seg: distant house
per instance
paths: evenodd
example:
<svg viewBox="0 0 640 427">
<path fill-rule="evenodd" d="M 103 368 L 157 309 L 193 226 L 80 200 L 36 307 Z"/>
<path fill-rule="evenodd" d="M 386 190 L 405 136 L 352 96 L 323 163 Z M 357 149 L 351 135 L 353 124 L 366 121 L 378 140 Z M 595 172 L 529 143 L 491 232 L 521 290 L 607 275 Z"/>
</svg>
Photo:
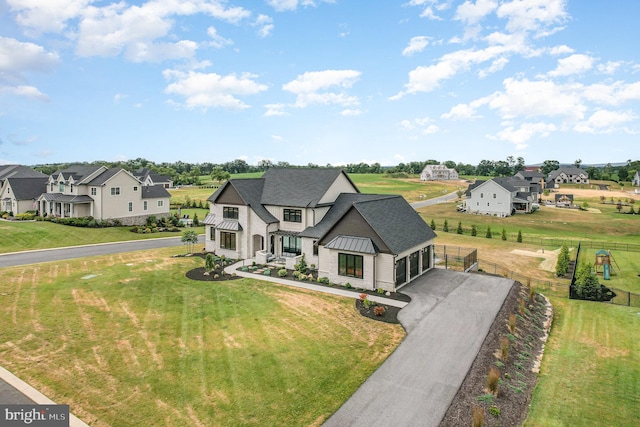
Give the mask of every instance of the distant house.
<svg viewBox="0 0 640 427">
<path fill-rule="evenodd" d="M 104 166 L 98 166 L 76 165 L 53 173 L 47 180 L 45 192 L 38 198 L 39 209 L 41 213 L 61 217 L 83 217 L 90 216 L 98 220 L 118 220 L 126 225 L 143 224 L 148 216 L 153 215 L 157 217 L 168 217 L 170 208 L 170 195 L 162 185 L 146 186 L 130 173 L 120 168 L 113 168 L 109 169 Z"/>
<path fill-rule="evenodd" d="M 290 269 L 304 256 L 307 264 L 315 264 L 319 277 L 326 277 L 333 283 L 350 284 L 354 287 L 394 291 L 433 267 L 433 240 L 436 234 L 401 196 L 362 194 L 344 171 L 338 169 L 308 168 L 268 169 L 261 178 L 230 179 L 209 197 L 210 211 L 204 221 L 206 228 L 206 249 L 231 258 L 253 258 L 260 262 L 278 262 Z"/>
<path fill-rule="evenodd" d="M 539 185 L 540 190 L 544 189 L 545 181 L 545 175 L 538 171 L 531 171 L 523 170 L 515 173 L 514 178 L 530 182 Z"/>
<path fill-rule="evenodd" d="M 142 168 L 132 173 L 143 185 L 147 186 L 160 185 L 165 188 L 169 188 L 173 187 L 173 182 L 170 176 L 162 175 L 155 173 L 147 168 Z"/>
<path fill-rule="evenodd" d="M 482 181 L 477 181 L 469 186 L 465 203 L 465 211 L 469 213 L 484 214 L 494 215 L 503 217 L 512 215 L 517 212 L 530 213 L 533 209 L 533 204 L 537 202 L 538 196 L 537 185 L 527 181 L 510 178 L 497 177 L 490 180 Z"/>
<path fill-rule="evenodd" d="M 589 178 L 588 173 L 584 170 L 579 168 L 573 167 L 562 167 L 549 173 L 547 180 L 547 184 L 554 184 L 550 187 L 553 188 L 557 184 L 565 184 L 569 183 L 576 184 L 589 184 Z"/>
<path fill-rule="evenodd" d="M 636 173 L 633 179 L 632 184 L 634 186 L 640 186 L 640 171 L 636 171 Z"/>
<path fill-rule="evenodd" d="M 439 180 L 455 180 L 459 179 L 457 171 L 454 169 L 448 168 L 444 165 L 426 165 L 422 171 L 420 177 L 420 179 L 424 181 Z"/>
<path fill-rule="evenodd" d="M 18 165 L 0 165 L 0 211 L 12 212 L 15 215 L 31 210 L 36 210 L 33 203 L 44 190 L 43 180 L 47 180 L 47 175 L 26 166 Z"/>
<path fill-rule="evenodd" d="M 15 215 L 37 210 L 37 201 L 39 197 L 45 190 L 48 177 L 43 174 L 43 177 L 15 178 L 6 178 L 0 190 L 0 211 L 12 212 Z"/>
</svg>

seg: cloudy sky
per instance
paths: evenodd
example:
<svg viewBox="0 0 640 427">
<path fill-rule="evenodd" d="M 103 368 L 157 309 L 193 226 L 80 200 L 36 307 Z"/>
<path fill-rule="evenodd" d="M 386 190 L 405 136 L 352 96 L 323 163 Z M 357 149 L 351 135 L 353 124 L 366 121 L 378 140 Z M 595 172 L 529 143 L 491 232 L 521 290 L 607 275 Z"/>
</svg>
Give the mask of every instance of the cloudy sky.
<svg viewBox="0 0 640 427">
<path fill-rule="evenodd" d="M 307 0 L 121 0 L 0 0 L 0 163 L 39 163 L 147 158 L 154 161 L 221 162 L 242 158 L 252 165 L 263 159 L 301 164 L 379 163 L 387 165 L 431 159 L 477 164 L 482 159 L 501 160 L 510 155 L 524 157 L 528 164 L 552 159 L 570 163 L 579 158 L 585 163 L 617 162 L 640 158 L 640 24 L 640 1 L 625 0 L 409 0 L 405 1 Z"/>
</svg>

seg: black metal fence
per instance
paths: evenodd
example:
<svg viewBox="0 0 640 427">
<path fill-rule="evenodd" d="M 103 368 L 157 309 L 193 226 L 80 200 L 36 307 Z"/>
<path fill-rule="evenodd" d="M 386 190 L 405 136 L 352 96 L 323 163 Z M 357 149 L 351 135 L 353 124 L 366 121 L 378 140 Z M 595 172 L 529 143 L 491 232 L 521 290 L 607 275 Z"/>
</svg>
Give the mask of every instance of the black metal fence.
<svg viewBox="0 0 640 427">
<path fill-rule="evenodd" d="M 474 269 L 478 261 L 477 249 L 471 248 L 442 245 L 434 245 L 434 250 L 435 258 L 441 260 L 444 264 L 445 268 L 467 271 Z"/>
</svg>

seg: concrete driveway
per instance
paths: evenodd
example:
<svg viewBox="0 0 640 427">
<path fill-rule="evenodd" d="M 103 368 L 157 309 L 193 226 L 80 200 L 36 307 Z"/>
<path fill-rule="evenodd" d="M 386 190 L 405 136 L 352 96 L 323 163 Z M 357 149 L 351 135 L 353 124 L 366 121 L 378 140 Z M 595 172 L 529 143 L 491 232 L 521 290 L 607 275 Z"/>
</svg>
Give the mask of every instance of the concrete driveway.
<svg viewBox="0 0 640 427">
<path fill-rule="evenodd" d="M 494 320 L 513 284 L 512 280 L 478 274 L 464 273 L 437 269 L 429 272 L 400 290 L 413 298 L 410 304 L 401 310 L 398 318 L 409 334 L 396 350 L 324 425 L 329 427 L 360 426 L 438 426 L 467 374 Z"/>
</svg>

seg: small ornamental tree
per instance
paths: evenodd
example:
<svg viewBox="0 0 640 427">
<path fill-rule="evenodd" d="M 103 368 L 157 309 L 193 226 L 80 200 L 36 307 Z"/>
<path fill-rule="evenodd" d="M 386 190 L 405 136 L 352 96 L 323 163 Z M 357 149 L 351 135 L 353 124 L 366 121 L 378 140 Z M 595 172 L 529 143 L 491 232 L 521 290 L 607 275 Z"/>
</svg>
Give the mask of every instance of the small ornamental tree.
<svg viewBox="0 0 640 427">
<path fill-rule="evenodd" d="M 460 220 L 458 223 L 458 225 L 456 231 L 457 234 L 463 234 L 463 230 L 462 225 Z"/>
<path fill-rule="evenodd" d="M 519 243 L 522 243 L 522 233 L 520 229 L 518 232 L 517 238 L 517 242 Z"/>
<path fill-rule="evenodd" d="M 443 231 L 445 232 L 449 232 L 448 222 L 447 219 L 445 219 L 443 227 Z"/>
<path fill-rule="evenodd" d="M 569 250 L 567 245 L 565 241 L 562 246 L 559 254 L 557 259 L 556 268 L 556 273 L 558 277 L 563 277 L 567 273 L 569 264 Z"/>
<path fill-rule="evenodd" d="M 508 240 L 507 239 L 507 233 L 505 228 L 502 229 L 501 238 L 504 241 Z"/>
<path fill-rule="evenodd" d="M 616 206 L 616 210 L 617 208 L 618 212 L 621 212 L 623 206 L 621 201 L 618 201 L 617 205 Z"/>
<path fill-rule="evenodd" d="M 436 230 L 436 226 L 435 221 L 436 220 L 432 219 L 430 225 L 430 226 L 432 230 Z"/>
<path fill-rule="evenodd" d="M 297 271 L 303 274 L 306 274 L 308 269 L 308 267 L 305 259 L 305 255 L 303 253 L 297 265 L 296 270 Z"/>
<path fill-rule="evenodd" d="M 589 300 L 594 300 L 598 301 L 602 299 L 602 289 L 597 276 L 592 270 L 592 267 L 588 262 L 580 265 L 576 275 L 576 279 L 575 283 L 576 287 L 576 292 L 581 298 Z"/>
<path fill-rule="evenodd" d="M 192 221 L 194 227 L 195 226 L 199 226 L 200 224 L 197 213 L 194 213 L 193 222 Z"/>
<path fill-rule="evenodd" d="M 492 238 L 492 234 L 490 226 L 487 226 L 487 228 L 485 236 L 487 238 Z"/>
<path fill-rule="evenodd" d="M 474 223 L 471 227 L 471 236 L 477 236 L 477 228 L 475 224 Z"/>
<path fill-rule="evenodd" d="M 208 253 L 205 258 L 205 267 L 206 271 L 210 272 L 210 271 L 214 270 L 215 266 L 215 259 L 213 255 L 214 254 Z"/>
<path fill-rule="evenodd" d="M 181 241 L 182 242 L 187 245 L 187 249 L 188 253 L 192 253 L 194 245 L 198 242 L 198 236 L 196 232 L 192 230 L 188 230 L 183 232 L 182 236 Z"/>
</svg>

